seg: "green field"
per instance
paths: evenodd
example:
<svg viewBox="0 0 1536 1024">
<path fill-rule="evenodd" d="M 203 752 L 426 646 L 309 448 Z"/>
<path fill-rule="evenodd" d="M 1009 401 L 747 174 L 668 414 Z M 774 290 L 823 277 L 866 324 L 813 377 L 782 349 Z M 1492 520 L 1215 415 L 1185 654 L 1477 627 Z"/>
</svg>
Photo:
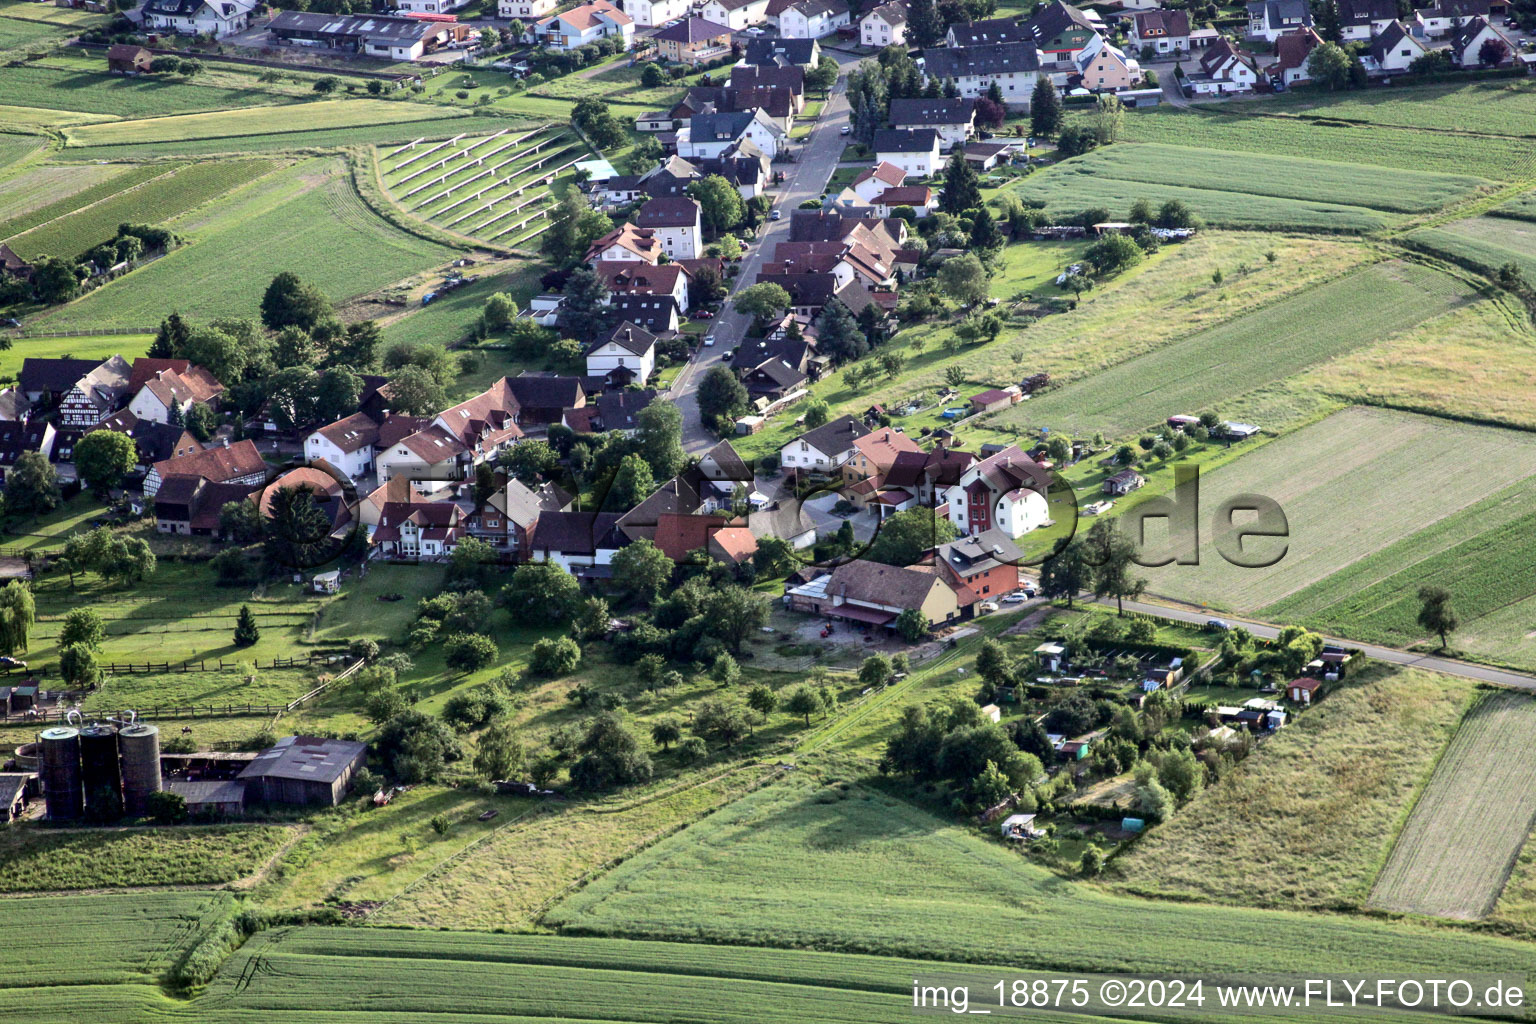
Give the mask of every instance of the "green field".
<svg viewBox="0 0 1536 1024">
<path fill-rule="evenodd" d="M 1536 819 L 1536 791 L 1526 784 L 1536 766 L 1536 702 L 1526 693 L 1501 692 L 1487 695 L 1465 718 L 1420 796 L 1371 893 L 1371 905 L 1382 909 L 1465 919 L 1480 919 L 1492 910 Z"/>
<path fill-rule="evenodd" d="M 144 355 L 153 340 L 153 334 L 107 334 L 100 335 L 26 338 L 14 339 L 10 348 L 0 350 L 0 377 L 13 377 L 18 374 L 25 358 L 91 358 L 104 360 L 117 353 L 131 361 L 134 357 Z"/>
<path fill-rule="evenodd" d="M 1160 107 L 1126 116 L 1122 133 L 1124 140 L 1288 156 L 1324 157 L 1344 163 L 1476 176 L 1499 181 L 1523 180 L 1536 174 L 1536 158 L 1528 139 L 1484 137 L 1473 140 L 1455 134 L 1376 125 L 1323 124 L 1294 118 L 1261 116 L 1266 104 L 1228 104 L 1220 111 Z M 1242 176 L 1241 162 L 1232 167 L 1234 179 Z"/>
<path fill-rule="evenodd" d="M 1197 333 L 1016 406 L 996 417 L 996 423 L 1034 428 L 1044 426 L 1082 436 L 1101 431 L 1112 437 L 1149 427 L 1176 413 L 1195 413 L 1220 403 L 1233 416 L 1235 397 L 1411 327 L 1473 296 L 1461 280 L 1415 265 L 1392 262 L 1375 265 Z"/>
<path fill-rule="evenodd" d="M 119 223 L 160 225 L 262 176 L 274 168 L 272 160 L 253 160 L 201 163 L 169 170 L 141 185 L 123 190 L 46 222 L 7 241 L 13 249 L 27 259 L 45 255 L 74 256 L 114 237 Z M 136 169 L 126 173 L 135 177 L 147 169 Z"/>
<path fill-rule="evenodd" d="M 205 885 L 232 882 L 253 872 L 276 854 L 293 833 L 288 827 L 252 826 L 223 826 L 168 829 L 146 828 L 54 831 L 31 826 L 17 826 L 0 832 L 0 862 L 7 868 L 0 880 L 0 893 L 171 885 Z"/>
<path fill-rule="evenodd" d="M 1508 203 L 1490 210 L 1488 215 L 1508 217 L 1524 220 L 1536 220 L 1536 193 L 1527 192 Z"/>
<path fill-rule="evenodd" d="M 566 932 L 863 952 L 1067 970 L 1145 971 L 1162 975 L 1227 971 L 1516 970 L 1524 974 L 1536 960 L 1536 952 L 1524 943 L 1399 923 L 1239 908 L 1151 902 L 1116 896 L 1051 874 L 968 827 L 941 820 L 893 798 L 847 782 L 820 782 L 798 772 L 794 778 L 758 791 L 629 860 L 558 905 L 544 919 Z"/>
<path fill-rule="evenodd" d="M 1231 495 L 1262 494 L 1281 504 L 1290 529 L 1281 561 L 1266 569 L 1239 569 L 1207 549 L 1199 566 L 1172 566 L 1146 570 L 1149 592 L 1178 597 L 1216 608 L 1253 610 L 1269 606 L 1369 557 L 1374 552 L 1418 531 L 1436 529 L 1452 515 L 1536 473 L 1536 436 L 1516 431 L 1467 425 L 1417 415 L 1354 407 L 1267 444 L 1207 475 L 1201 482 L 1201 509 L 1213 509 Z M 1478 577 L 1469 575 L 1467 586 L 1478 587 Z"/>
<path fill-rule="evenodd" d="M 297 109 L 284 105 L 245 106 L 235 109 L 128 120 L 69 128 L 64 132 L 68 147 L 109 146 L 279 134 L 291 132 L 300 123 L 307 132 L 427 120 L 443 116 L 437 107 L 380 100 L 314 100 Z"/>
<path fill-rule="evenodd" d="M 1028 176 L 1015 187 L 1022 196 L 1048 201 L 1048 209 L 1068 211 L 1101 202 L 1118 217 L 1135 198 L 1147 198 L 1155 205 L 1166 198 L 1180 198 L 1210 223 L 1228 226 L 1313 226 L 1330 230 L 1345 230 L 1359 223 L 1364 229 L 1382 222 L 1374 211 L 1408 213 L 1434 210 L 1489 184 L 1477 177 L 1416 172 L 1285 156 L 1257 156 L 1168 145 L 1114 145 L 1066 162 L 1042 174 Z"/>
<path fill-rule="evenodd" d="M 1536 89 L 1531 82 L 1515 79 L 1467 83 L 1437 84 L 1391 89 L 1380 88 L 1331 94 L 1311 89 L 1267 98 L 1253 107 L 1267 114 L 1289 113 L 1302 118 L 1360 122 L 1377 125 L 1491 135 L 1536 136 Z M 1469 149 L 1481 146 L 1480 140 L 1462 140 Z"/>
<path fill-rule="evenodd" d="M 61 40 L 71 34 L 71 30 L 67 27 L 18 18 L 0 16 L 0 52 L 25 50 L 32 47 L 45 46 L 55 41 Z"/>
<path fill-rule="evenodd" d="M 106 165 L 59 165 L 34 167 L 27 172 L 0 181 L 0 238 L 7 238 L 89 203 L 107 197 L 164 172 L 167 168 L 124 168 Z"/>
<path fill-rule="evenodd" d="M 1500 216 L 1485 215 L 1452 222 L 1441 228 L 1428 228 L 1413 232 L 1407 238 L 1464 264 L 1470 264 L 1491 275 L 1507 263 L 1513 262 L 1520 268 L 1527 280 L 1536 279 L 1536 225 L 1526 220 Z"/>
<path fill-rule="evenodd" d="M 1506 663 L 1536 668 L 1536 639 L 1529 636 L 1529 614 L 1536 601 L 1536 584 L 1524 570 L 1536 555 L 1536 495 L 1524 479 L 1442 519 L 1431 529 L 1417 531 L 1366 554 L 1350 565 L 1264 609 L 1264 614 L 1279 621 L 1302 621 L 1315 628 L 1343 632 L 1356 639 L 1405 646 L 1425 641 L 1424 630 L 1416 624 L 1419 588 L 1430 584 L 1451 590 L 1461 625 L 1453 639 L 1454 646 L 1474 655 Z"/>
<path fill-rule="evenodd" d="M 256 316 L 262 288 L 278 271 L 291 270 L 323 290 L 335 303 L 377 289 L 452 258 L 454 251 L 405 233 L 377 217 L 361 203 L 339 163 L 320 160 L 305 162 L 233 194 L 214 207 L 170 224 L 189 239 L 189 244 L 76 302 L 33 319 L 32 330 L 153 325 L 173 309 L 194 317 Z"/>
<path fill-rule="evenodd" d="M 1412 803 L 1476 693 L 1471 681 L 1409 669 L 1373 668 L 1332 689 L 1318 706 L 1298 715 L 1219 782 L 1200 793 L 1170 821 L 1154 829 L 1114 863 L 1111 874 L 1128 892 L 1152 897 L 1281 908 L 1360 909 Z"/>
<path fill-rule="evenodd" d="M 105 73 L 103 60 L 99 72 L 46 66 L 27 66 L 6 69 L 6 88 L 1 94 L 10 105 L 104 114 L 130 118 L 154 116 L 164 120 L 180 120 L 163 117 L 184 112 L 286 102 L 284 96 L 260 87 L 246 88 L 232 88 L 189 83 L 183 80 L 148 77 L 132 78 Z"/>
</svg>

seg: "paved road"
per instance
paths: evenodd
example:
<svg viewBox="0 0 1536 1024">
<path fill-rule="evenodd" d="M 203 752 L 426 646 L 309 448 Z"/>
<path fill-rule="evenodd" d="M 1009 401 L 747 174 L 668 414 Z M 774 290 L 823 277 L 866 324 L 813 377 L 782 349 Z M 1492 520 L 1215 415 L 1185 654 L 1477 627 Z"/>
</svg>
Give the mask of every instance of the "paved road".
<svg viewBox="0 0 1536 1024">
<path fill-rule="evenodd" d="M 1474 664 L 1451 658 L 1439 657 L 1333 637 L 1324 637 L 1327 642 L 1360 649 L 1367 657 L 1392 664 L 1416 667 L 1489 683 L 1536 691 L 1536 676 Z M 1241 626 L 1260 638 L 1272 639 L 1278 636 L 1281 627 L 1268 623 L 1237 618 L 1226 614 L 1151 603 L 1126 601 L 1125 610 L 1168 618 L 1183 622 L 1202 624 L 1212 618 L 1220 618 L 1236 626 Z M 1113 607 L 1114 600 L 1105 600 L 1098 603 Z"/>
<path fill-rule="evenodd" d="M 774 209 L 783 211 L 782 220 L 772 221 L 742 263 L 739 276 L 733 282 L 732 293 L 753 283 L 764 259 L 771 254 L 777 242 L 788 241 L 792 211 L 807 199 L 819 198 L 836 165 L 847 140 L 839 132 L 848 121 L 849 109 L 845 94 L 846 76 L 839 77 L 808 139 L 791 145 L 796 161 L 790 164 L 776 163 L 774 170 L 784 169 L 787 179 L 778 192 Z M 683 414 L 683 445 L 688 452 L 702 452 L 717 441 L 704 427 L 698 410 L 697 385 L 709 368 L 720 364 L 726 353 L 735 349 L 744 337 L 750 318 L 735 312 L 728 303 L 713 322 L 708 333 L 716 338 L 715 346 L 703 349 L 680 373 L 668 395 Z M 841 53 L 830 53 L 846 71 L 863 58 Z"/>
</svg>

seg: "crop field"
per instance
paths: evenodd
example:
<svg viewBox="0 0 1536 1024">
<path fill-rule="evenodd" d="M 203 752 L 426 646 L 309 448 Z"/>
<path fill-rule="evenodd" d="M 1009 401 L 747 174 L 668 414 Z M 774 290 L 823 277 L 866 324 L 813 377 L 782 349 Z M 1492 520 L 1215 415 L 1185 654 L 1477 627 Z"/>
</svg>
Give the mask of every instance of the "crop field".
<svg viewBox="0 0 1536 1024">
<path fill-rule="evenodd" d="M 1088 184 L 1061 185 L 1058 180 L 1105 179 L 1159 186 L 1172 181 L 1188 189 L 1247 196 L 1243 204 L 1271 198 L 1323 204 L 1329 213 L 1340 207 L 1357 207 L 1399 213 L 1427 212 L 1491 184 L 1477 177 L 1407 171 L 1284 156 L 1255 156 L 1158 144 L 1139 144 L 1102 148 L 1063 164 L 1046 174 L 1023 179 L 1021 189 L 1038 181 L 1044 191 L 1038 198 L 1048 198 L 1055 187 L 1074 193 Z M 1218 210 L 1232 203 L 1225 195 L 1212 196 Z M 1232 174 L 1234 165 L 1243 167 L 1242 175 Z"/>
<path fill-rule="evenodd" d="M 1436 84 L 1397 89 L 1375 89 L 1333 94 L 1309 91 L 1268 98 L 1253 107 L 1267 114 L 1285 113 L 1306 119 L 1350 121 L 1379 125 L 1486 135 L 1536 136 L 1536 89 L 1530 82 L 1514 79 L 1456 84 Z M 1470 148 L 1480 145 L 1480 141 L 1466 140 L 1462 143 Z"/>
<path fill-rule="evenodd" d="M 1260 494 L 1279 502 L 1289 524 L 1283 559 L 1265 569 L 1240 569 L 1207 550 L 1199 566 L 1173 566 L 1146 570 L 1149 592 L 1184 598 L 1217 608 L 1255 610 L 1275 603 L 1367 558 L 1368 554 L 1447 520 L 1452 515 L 1536 473 L 1536 436 L 1516 431 L 1454 423 L 1418 415 L 1355 407 L 1267 444 L 1209 474 L 1201 483 L 1201 505 L 1211 510 L 1233 494 Z"/>
<path fill-rule="evenodd" d="M 46 137 L 38 135 L 7 133 L 0 133 L 0 170 L 7 168 L 39 150 L 46 144 Z"/>
<path fill-rule="evenodd" d="M 1506 263 L 1512 262 L 1518 265 L 1528 280 L 1536 279 L 1536 225 L 1525 220 L 1496 216 L 1480 216 L 1452 222 L 1441 228 L 1428 228 L 1413 232 L 1407 237 L 1463 263 L 1470 263 L 1491 274 Z"/>
<path fill-rule="evenodd" d="M 131 362 L 134 357 L 144 355 L 153 340 L 153 334 L 105 334 L 100 335 L 24 338 L 15 338 L 10 348 L 0 350 L 0 376 L 13 376 L 19 373 L 23 360 L 27 358 L 91 358 L 104 360 L 115 354 L 120 354 Z"/>
<path fill-rule="evenodd" d="M 100 70 L 29 65 L 6 69 L 5 102 L 10 105 L 109 115 L 126 118 L 151 117 L 167 120 L 166 115 L 260 104 L 284 103 L 287 98 L 276 92 L 254 86 L 250 88 L 221 87 L 152 77 L 132 78 L 105 73 L 104 62 L 97 65 Z"/>
<path fill-rule="evenodd" d="M 1342 163 L 1476 176 L 1499 181 L 1517 181 L 1536 175 L 1536 155 L 1527 139 L 1487 136 L 1472 140 L 1455 134 L 1381 125 L 1328 123 L 1247 112 L 1249 105 L 1228 105 L 1221 111 L 1160 107 L 1126 116 L 1121 137 L 1125 140 L 1289 156 L 1323 154 Z M 1255 112 L 1266 104 L 1251 105 Z"/>
<path fill-rule="evenodd" d="M 1415 670 L 1374 666 L 1333 688 L 1318 706 L 1297 716 L 1214 786 L 1208 788 L 1113 863 L 1111 875 L 1126 891 L 1139 895 L 1224 904 L 1346 909 L 1364 906 L 1377 873 L 1413 803 L 1477 692 L 1472 681 Z M 1263 881 L 1256 885 L 1253 864 L 1265 864 Z"/>
<path fill-rule="evenodd" d="M 360 201 L 339 162 L 309 161 L 233 194 L 194 216 L 181 218 L 170 225 L 191 240 L 189 244 L 78 301 L 36 318 L 35 329 L 84 329 L 154 325 L 174 308 L 191 317 L 234 316 L 255 317 L 264 285 L 277 273 L 289 269 L 317 286 L 335 303 L 372 291 L 453 258 L 455 251 L 406 233 L 379 218 Z"/>
<path fill-rule="evenodd" d="M 33 2 L 7 3 L 0 7 L 0 19 L 10 19 L 51 24 L 78 29 L 101 23 L 106 20 L 102 14 L 90 12 L 82 9 L 59 8 L 52 5 Z"/>
<path fill-rule="evenodd" d="M 1536 494 L 1525 479 L 1435 522 L 1433 529 L 1416 531 L 1370 553 L 1344 569 L 1264 609 L 1264 613 L 1281 621 L 1300 621 L 1318 629 L 1340 631 L 1360 640 L 1407 646 L 1426 640 L 1417 622 L 1419 588 L 1430 584 L 1450 590 L 1461 625 L 1452 641 L 1458 648 L 1487 659 L 1536 668 L 1536 639 L 1529 635 L 1529 604 L 1536 599 L 1536 582 L 1524 568 L 1536 563 Z"/>
<path fill-rule="evenodd" d="M 31 168 L 0 182 L 0 238 L 7 238 L 78 207 L 139 183 L 167 169 L 124 168 L 107 165 L 45 165 Z"/>
<path fill-rule="evenodd" d="M 384 183 L 396 202 L 412 215 L 458 233 L 510 245 L 525 244 L 542 231 L 548 211 L 554 208 L 557 196 L 550 186 L 574 163 L 592 157 L 586 146 L 574 135 L 554 127 L 528 131 L 507 131 L 499 135 L 467 137 L 453 142 L 397 148 L 381 156 L 380 168 Z"/>
<path fill-rule="evenodd" d="M 1489 211 L 1489 216 L 1499 216 L 1531 221 L 1536 221 L 1536 192 L 1527 192 L 1510 202 Z"/>
<path fill-rule="evenodd" d="M 0 861 L 7 869 L 0 881 L 0 891 L 6 893 L 170 885 L 208 885 L 231 882 L 252 873 L 273 856 L 293 834 L 292 828 L 280 826 L 228 826 L 59 831 L 19 825 L 0 833 Z"/>
<path fill-rule="evenodd" d="M 0 104 L 0 123 L 9 128 L 27 128 L 31 129 L 90 123 L 110 119 L 113 115 L 67 111 L 41 107 L 17 106 Z"/>
<path fill-rule="evenodd" d="M 560 903 L 543 920 L 564 932 L 833 950 L 1058 969 L 1176 973 L 1311 970 L 1322 973 L 1379 969 L 1496 970 L 1495 963 L 1528 970 L 1536 955 L 1528 944 L 1397 923 L 1285 912 L 1134 900 L 1057 877 L 967 826 L 940 820 L 903 802 L 847 781 L 814 779 L 799 771 L 794 778 L 759 790 L 630 859 Z"/>
<path fill-rule="evenodd" d="M 0 52 L 20 50 L 62 39 L 70 34 L 71 30 L 62 26 L 18 18 L 0 16 Z"/>
<path fill-rule="evenodd" d="M 1536 769 L 1536 701 L 1527 693 L 1499 692 L 1487 694 L 1466 716 L 1417 801 L 1371 893 L 1370 905 L 1387 910 L 1469 920 L 1481 919 L 1493 909 L 1536 819 L 1536 792 L 1526 783 Z"/>
<path fill-rule="evenodd" d="M 266 174 L 276 165 L 268 159 L 199 163 L 166 171 L 157 177 L 46 222 L 7 241 L 24 259 L 44 255 L 76 255 L 114 237 L 118 225 L 125 222 L 160 225 Z M 128 174 L 137 175 L 146 169 L 136 169 Z"/>
<path fill-rule="evenodd" d="M 16 942 L 0 970 L 0 993 L 25 992 L 32 986 L 102 986 L 117 983 L 151 983 L 174 962 L 175 955 L 230 906 L 231 898 L 224 894 L 180 892 L 149 892 L 124 895 L 58 896 L 0 899 L 0 929 L 10 936 L 46 936 L 46 940 Z M 15 1019 L 1 1009 L 6 1019 Z"/>
<path fill-rule="evenodd" d="M 1173 413 L 1196 412 L 1222 402 L 1232 415 L 1235 397 L 1406 329 L 1473 297 L 1466 285 L 1456 278 L 1412 264 L 1386 262 L 1318 286 L 1121 363 L 1003 412 L 995 422 L 1031 427 L 1045 426 L 1080 436 L 1100 431 L 1112 437 L 1154 425 Z"/>
<path fill-rule="evenodd" d="M 298 125 L 312 131 L 427 120 L 442 116 L 437 108 L 417 104 L 365 99 L 312 101 L 297 109 L 284 105 L 247 106 L 235 109 L 118 121 L 67 129 L 65 135 L 68 146 L 113 146 L 131 143 L 150 143 L 288 133 Z"/>
</svg>

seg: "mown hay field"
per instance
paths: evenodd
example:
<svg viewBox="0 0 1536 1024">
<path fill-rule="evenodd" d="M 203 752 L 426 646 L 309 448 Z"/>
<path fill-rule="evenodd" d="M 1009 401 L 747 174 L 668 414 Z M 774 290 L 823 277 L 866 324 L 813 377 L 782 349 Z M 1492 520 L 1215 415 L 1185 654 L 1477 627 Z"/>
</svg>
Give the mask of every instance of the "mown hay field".
<svg viewBox="0 0 1536 1024">
<path fill-rule="evenodd" d="M 1215 608 L 1253 610 L 1274 604 L 1421 530 L 1436 528 L 1450 516 L 1536 473 L 1536 437 L 1523 432 L 1462 424 L 1406 413 L 1356 406 L 1265 445 L 1207 475 L 1201 481 L 1200 499 L 1203 516 L 1236 494 L 1259 494 L 1279 502 L 1288 522 L 1288 536 L 1282 540 L 1249 540 L 1249 550 L 1284 554 L 1274 566 L 1260 569 L 1235 567 L 1208 548 L 1197 566 L 1174 565 L 1145 570 L 1149 592 L 1185 599 Z"/>
<path fill-rule="evenodd" d="M 1536 668 L 1536 643 L 1522 607 L 1536 598 L 1536 583 L 1528 569 L 1536 563 L 1536 493 L 1524 479 L 1435 523 L 1432 528 L 1416 531 L 1371 552 L 1349 566 L 1265 608 L 1262 613 L 1278 621 L 1299 621 L 1318 629 L 1337 632 L 1362 641 L 1407 646 L 1429 640 L 1417 622 L 1419 588 L 1434 585 L 1450 591 L 1460 624 L 1452 642 L 1459 650 L 1506 663 Z"/>
<path fill-rule="evenodd" d="M 17 826 L 0 833 L 0 862 L 7 869 L 0 876 L 0 892 L 8 893 L 172 885 L 207 885 L 231 882 L 255 872 L 295 834 L 290 826 L 220 826 L 206 827 L 106 829 L 56 831 L 32 826 Z"/>
<path fill-rule="evenodd" d="M 1150 972 L 1291 971 L 1529 970 L 1536 962 L 1536 950 L 1524 943 L 1400 923 L 1228 906 L 1164 903 L 1123 897 L 1056 876 L 1004 848 L 991 833 L 934 817 L 899 800 L 850 782 L 801 773 L 750 795 L 630 859 L 556 906 L 543 920 L 569 933 L 819 949 L 1069 970 Z M 1256 885 L 1264 882 L 1261 864 L 1255 865 Z"/>
<path fill-rule="evenodd" d="M 1413 264 L 1388 261 L 1331 281 L 1139 356 L 1015 406 L 996 417 L 996 423 L 1088 435 L 1101 431 L 1112 437 L 1156 425 L 1175 413 L 1196 413 L 1219 403 L 1230 409 L 1237 396 L 1412 327 L 1473 297 L 1469 287 L 1456 278 Z"/>
<path fill-rule="evenodd" d="M 1413 809 L 1371 893 L 1370 905 L 1387 910 L 1471 920 L 1482 918 L 1492 910 L 1536 819 L 1536 789 L 1528 783 L 1536 769 L 1536 700 L 1528 693 L 1501 692 L 1486 695 L 1464 719 Z"/>
<path fill-rule="evenodd" d="M 1171 182 L 1190 189 L 1252 197 L 1245 202 L 1261 202 L 1263 197 L 1301 201 L 1311 204 L 1407 213 L 1432 211 L 1491 183 L 1473 176 L 1408 171 L 1287 156 L 1255 156 L 1161 144 L 1108 146 L 1067 162 L 1044 175 L 1023 179 L 1023 185 L 1057 179 L 1077 180 L 1073 175 L 1161 186 Z M 1216 198 L 1222 208 L 1232 201 L 1225 195 Z M 1234 175 L 1233 166 L 1242 166 L 1243 174 Z"/>
<path fill-rule="evenodd" d="M 195 216 L 181 218 L 169 225 L 190 239 L 186 245 L 75 302 L 37 317 L 33 329 L 86 329 L 153 325 L 174 309 L 194 318 L 221 316 L 256 317 L 263 287 L 278 272 L 290 270 L 321 289 L 335 303 L 370 292 L 452 259 L 456 251 L 402 231 L 378 217 L 361 202 L 339 162 L 310 160 L 234 193 Z"/>
<path fill-rule="evenodd" d="M 75 256 L 113 237 L 120 223 L 160 225 L 266 174 L 275 166 L 271 160 L 254 159 L 237 161 L 200 163 L 167 170 L 157 177 L 69 212 L 9 239 L 8 244 L 26 259 L 44 255 Z M 129 174 L 136 178 L 145 169 L 137 169 Z"/>
<path fill-rule="evenodd" d="M 1374 666 L 1330 689 L 1320 704 L 1292 718 L 1285 729 L 1263 741 L 1251 755 L 1113 863 L 1111 875 L 1126 892 L 1153 897 L 1287 908 L 1349 909 L 1361 907 L 1417 795 L 1475 695 L 1472 681 L 1415 670 Z M 1262 878 L 1255 875 L 1256 864 L 1263 864 Z"/>
<path fill-rule="evenodd" d="M 1527 139 L 1482 136 L 1474 140 L 1456 134 L 1382 125 L 1331 123 L 1247 113 L 1248 106 L 1239 104 L 1216 111 L 1162 107 L 1127 114 L 1121 135 L 1124 140 L 1270 154 L 1320 156 L 1343 163 L 1476 176 L 1499 181 L 1520 181 L 1536 174 L 1536 153 Z M 1234 164 L 1234 177 L 1240 177 L 1240 164 Z"/>
<path fill-rule="evenodd" d="M 1491 81 L 1423 85 L 1406 88 L 1378 89 L 1333 93 L 1310 89 L 1269 98 L 1259 105 L 1266 114 L 1287 113 L 1310 119 L 1321 118 L 1418 129 L 1439 129 L 1452 132 L 1536 137 L 1536 84 L 1516 78 Z M 1482 144 L 1477 140 L 1462 140 L 1471 149 Z"/>
<path fill-rule="evenodd" d="M 95 71 L 47 66 L 24 66 L 6 69 L 4 99 L 10 105 L 111 115 L 124 118 L 153 117 L 262 104 L 267 106 L 288 102 L 282 94 L 259 88 L 235 88 L 200 84 L 154 76 L 132 78 L 106 73 L 104 62 Z"/>
</svg>

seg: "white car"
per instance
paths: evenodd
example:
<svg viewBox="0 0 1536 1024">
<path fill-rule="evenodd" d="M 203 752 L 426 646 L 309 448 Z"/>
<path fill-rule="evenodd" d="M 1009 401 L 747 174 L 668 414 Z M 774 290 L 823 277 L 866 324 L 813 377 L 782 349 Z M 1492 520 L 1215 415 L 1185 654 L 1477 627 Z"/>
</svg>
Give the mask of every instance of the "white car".
<svg viewBox="0 0 1536 1024">
<path fill-rule="evenodd" d="M 715 335 L 711 334 L 706 336 L 703 343 L 705 347 L 713 347 L 716 343 Z"/>
<path fill-rule="evenodd" d="M 1002 600 L 1004 604 L 1015 604 L 1022 603 L 1028 599 L 1024 591 L 1020 590 L 1007 594 Z"/>
<path fill-rule="evenodd" d="M 987 601 L 979 605 L 979 612 L 984 614 L 997 612 L 1000 609 L 996 602 Z"/>
<path fill-rule="evenodd" d="M 840 135 L 846 136 L 851 134 L 851 126 L 845 125 L 840 128 Z"/>
<path fill-rule="evenodd" d="M 782 219 L 782 211 L 778 209 L 771 210 L 770 219 L 776 221 Z"/>
</svg>

